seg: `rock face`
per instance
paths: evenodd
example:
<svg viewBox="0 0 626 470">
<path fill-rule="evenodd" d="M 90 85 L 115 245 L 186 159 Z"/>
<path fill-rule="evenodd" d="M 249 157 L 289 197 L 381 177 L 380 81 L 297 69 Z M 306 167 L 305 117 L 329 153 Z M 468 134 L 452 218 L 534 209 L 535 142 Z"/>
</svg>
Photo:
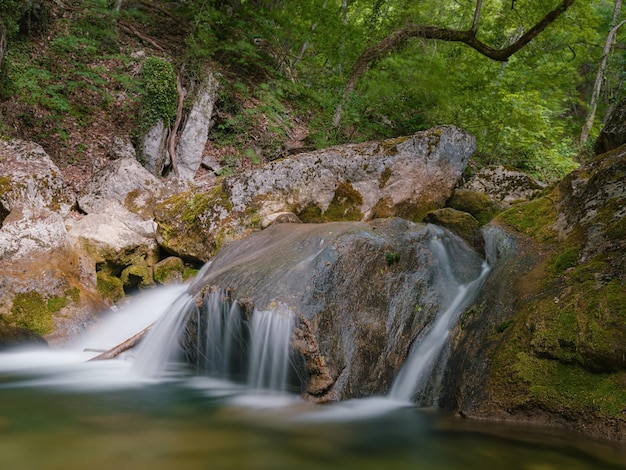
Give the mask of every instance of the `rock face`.
<svg viewBox="0 0 626 470">
<path fill-rule="evenodd" d="M 140 150 L 139 159 L 147 170 L 153 175 L 158 176 L 162 175 L 165 167 L 170 164 L 170 157 L 167 151 L 167 141 L 169 132 L 165 125 L 163 120 L 161 119 L 150 129 L 146 132 L 142 139 Z"/>
<path fill-rule="evenodd" d="M 220 188 L 215 188 L 209 192 L 194 192 L 175 196 L 156 207 L 159 243 L 178 256 L 205 261 L 211 257 L 222 243 L 242 236 L 279 212 L 292 212 L 303 222 L 357 221 L 383 217 L 399 216 L 410 220 L 419 221 L 431 210 L 444 207 L 475 148 L 475 141 L 472 136 L 454 127 L 441 127 L 418 133 L 411 137 L 372 143 L 341 146 L 273 162 L 262 168 L 226 179 Z"/>
<path fill-rule="evenodd" d="M 490 166 L 480 170 L 465 182 L 460 188 L 464 190 L 477 192 L 486 194 L 495 200 L 499 201 L 507 205 L 531 199 L 540 193 L 546 186 L 528 175 L 518 170 L 501 166 Z"/>
<path fill-rule="evenodd" d="M 570 174 L 547 196 L 512 208 L 500 215 L 487 231 L 500 258 L 475 308 L 469 312 L 456 338 L 456 351 L 451 362 L 442 404 L 461 411 L 463 415 L 510 420 L 529 420 L 576 429 L 594 436 L 626 442 L 626 309 L 626 185 L 626 149 L 620 147 Z"/>
<path fill-rule="evenodd" d="M 184 180 L 192 180 L 201 164 L 206 143 L 208 139 L 208 133 L 212 124 L 211 120 L 217 96 L 218 87 L 218 83 L 213 74 L 209 73 L 196 94 L 194 102 L 187 118 L 179 139 L 176 149 L 179 177 Z"/>
<path fill-rule="evenodd" d="M 626 143 L 626 100 L 622 100 L 608 116 L 606 122 L 597 139 L 594 146 L 594 152 L 599 155 L 612 150 Z"/>
<path fill-rule="evenodd" d="M 481 269 L 481 259 L 458 238 L 433 226 L 413 223 L 397 218 L 369 221 L 320 224 L 279 224 L 223 247 L 197 285 L 230 288 L 231 296 L 262 310 L 270 310 L 276 305 L 287 306 L 299 316 L 299 328 L 296 334 L 307 359 L 307 370 L 315 372 L 305 385 L 305 392 L 314 400 L 344 399 L 387 393 L 412 343 L 430 322 L 446 298 L 451 274 L 437 258 L 431 245 L 434 238 L 440 237 L 458 257 L 459 268 L 456 273 L 460 282 L 476 278 Z"/>
</svg>

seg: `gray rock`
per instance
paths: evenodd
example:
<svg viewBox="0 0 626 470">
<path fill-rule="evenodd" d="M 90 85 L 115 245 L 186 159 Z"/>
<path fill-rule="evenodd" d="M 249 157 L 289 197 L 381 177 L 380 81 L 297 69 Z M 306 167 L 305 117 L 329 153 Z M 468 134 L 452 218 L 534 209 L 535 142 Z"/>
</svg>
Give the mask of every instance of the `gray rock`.
<svg viewBox="0 0 626 470">
<path fill-rule="evenodd" d="M 213 74 L 209 73 L 197 93 L 190 112 L 187 118 L 176 147 L 177 165 L 180 178 L 184 180 L 192 180 L 201 164 L 206 143 L 208 139 L 208 133 L 212 123 L 211 118 L 217 97 L 218 83 Z"/>
<path fill-rule="evenodd" d="M 546 185 L 519 170 L 507 168 L 503 166 L 490 166 L 480 170 L 462 185 L 462 189 L 478 192 L 486 193 L 494 199 L 502 202 L 506 204 L 510 204 L 531 199 L 545 189 Z"/>
<path fill-rule="evenodd" d="M 107 154 L 108 157 L 113 160 L 120 159 L 136 159 L 136 152 L 131 142 L 120 137 L 114 137 L 110 148 Z"/>
<path fill-rule="evenodd" d="M 86 186 L 83 194 L 78 201 L 79 208 L 88 214 L 95 213 L 111 212 L 110 203 L 114 202 L 147 218 L 151 218 L 152 207 L 155 201 L 164 189 L 163 183 L 156 177 L 145 169 L 135 159 L 125 158 L 112 161 L 94 175 Z"/>
<path fill-rule="evenodd" d="M 28 206 L 32 208 L 45 208 L 67 214 L 74 204 L 74 197 L 66 187 L 60 171 L 40 145 L 34 143 L 18 140 L 0 140 L 0 222 L 17 206 Z"/>
<path fill-rule="evenodd" d="M 167 150 L 167 142 L 169 130 L 165 128 L 163 120 L 159 120 L 154 126 L 145 133 L 141 140 L 141 150 L 139 158 L 145 168 L 152 174 L 156 176 L 163 175 L 164 168 L 170 164 L 170 156 Z"/>
</svg>

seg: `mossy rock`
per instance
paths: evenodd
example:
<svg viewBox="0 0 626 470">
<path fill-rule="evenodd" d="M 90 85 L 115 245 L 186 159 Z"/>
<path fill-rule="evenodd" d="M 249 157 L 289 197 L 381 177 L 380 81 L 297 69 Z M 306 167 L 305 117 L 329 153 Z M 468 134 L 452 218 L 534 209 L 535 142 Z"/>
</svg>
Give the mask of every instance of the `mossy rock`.
<svg viewBox="0 0 626 470">
<path fill-rule="evenodd" d="M 123 282 L 117 277 L 106 271 L 97 271 L 97 289 L 100 296 L 109 304 L 114 304 L 125 297 L 124 286 Z"/>
<path fill-rule="evenodd" d="M 28 329 L 4 324 L 0 323 L 0 351 L 7 350 L 15 347 L 19 347 L 29 345 L 46 346 L 47 342 L 38 335 Z"/>
<path fill-rule="evenodd" d="M 182 259 L 177 257 L 169 257 L 154 265 L 153 269 L 154 273 L 154 280 L 160 284 L 166 284 L 179 283 L 183 282 L 183 274 L 185 271 L 185 266 Z"/>
<path fill-rule="evenodd" d="M 39 336 L 43 336 L 49 333 L 53 330 L 53 313 L 49 308 L 48 303 L 41 294 L 35 291 L 27 291 L 29 292 L 19 293 L 14 296 L 11 311 L 10 322 L 17 327 L 26 329 Z"/>
<path fill-rule="evenodd" d="M 469 245 L 480 249 L 482 246 L 482 237 L 480 233 L 480 224 L 471 214 L 450 208 L 445 208 L 429 212 L 424 219 L 425 222 L 436 224 L 446 228 L 453 232 L 468 243 Z"/>
<path fill-rule="evenodd" d="M 481 226 L 491 221 L 494 217 L 505 209 L 502 203 L 494 199 L 485 193 L 461 189 L 457 189 L 448 203 L 451 208 L 471 214 L 477 220 Z"/>
<path fill-rule="evenodd" d="M 147 288 L 155 286 L 151 267 L 149 266 L 144 258 L 136 258 L 130 266 L 126 267 L 120 274 L 120 279 L 126 290 L 131 289 L 136 287 L 141 288 Z"/>
<path fill-rule="evenodd" d="M 332 200 L 328 207 L 324 210 L 316 205 L 310 205 L 301 210 L 297 215 L 300 220 L 305 223 L 316 223 L 340 221 L 358 221 L 362 219 L 361 207 L 363 203 L 363 196 L 348 182 L 343 182 L 338 185 L 336 189 Z"/>
</svg>

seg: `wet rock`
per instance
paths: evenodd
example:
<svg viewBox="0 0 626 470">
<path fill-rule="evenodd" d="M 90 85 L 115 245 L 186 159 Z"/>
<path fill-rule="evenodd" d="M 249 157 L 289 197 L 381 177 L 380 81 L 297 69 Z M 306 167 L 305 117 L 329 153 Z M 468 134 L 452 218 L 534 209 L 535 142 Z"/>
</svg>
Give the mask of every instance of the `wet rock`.
<svg viewBox="0 0 626 470">
<path fill-rule="evenodd" d="M 460 211 L 450 208 L 443 208 L 428 213 L 423 221 L 435 224 L 446 228 L 455 233 L 478 251 L 483 252 L 483 239 L 480 230 L 480 224 L 472 215 L 466 212 Z"/>
<path fill-rule="evenodd" d="M 197 286 L 218 286 L 228 289 L 233 299 L 246 299 L 258 310 L 271 310 L 274 305 L 286 305 L 301 318 L 294 340 L 298 351 L 305 356 L 308 379 L 304 385 L 304 391 L 314 402 L 367 396 L 386 393 L 408 353 L 410 345 L 429 323 L 448 294 L 445 287 L 450 284 L 445 269 L 437 262 L 430 244 L 435 235 L 454 245 L 460 267 L 456 272 L 460 279 L 474 279 L 481 268 L 481 259 L 457 237 L 431 225 L 417 224 L 396 218 L 363 222 L 342 222 L 322 224 L 278 224 L 223 247 L 212 261 L 210 268 L 197 282 Z"/>
<path fill-rule="evenodd" d="M 5 325 L 0 325 L 0 352 L 14 348 L 28 346 L 39 346 L 37 347 L 47 346 L 47 342 L 45 340 L 28 329 Z"/>
</svg>

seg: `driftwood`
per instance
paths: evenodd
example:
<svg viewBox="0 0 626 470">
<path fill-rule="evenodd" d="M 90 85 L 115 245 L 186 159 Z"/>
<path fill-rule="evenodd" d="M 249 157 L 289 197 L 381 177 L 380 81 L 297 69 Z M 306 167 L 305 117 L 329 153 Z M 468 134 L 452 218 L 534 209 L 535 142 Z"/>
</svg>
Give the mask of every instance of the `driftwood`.
<svg viewBox="0 0 626 470">
<path fill-rule="evenodd" d="M 155 40 L 140 32 L 128 23 L 122 21 L 118 21 L 118 25 L 125 31 L 130 34 L 134 35 L 143 41 L 148 43 L 154 47 L 158 50 L 162 52 L 166 52 L 165 48 L 158 43 Z"/>
<path fill-rule="evenodd" d="M 95 357 L 90 359 L 88 362 L 101 360 L 105 360 L 112 359 L 116 357 L 122 353 L 136 346 L 139 342 L 147 333 L 151 329 L 154 324 L 153 323 L 136 334 L 119 344 L 109 350 L 102 353 Z"/>
</svg>

